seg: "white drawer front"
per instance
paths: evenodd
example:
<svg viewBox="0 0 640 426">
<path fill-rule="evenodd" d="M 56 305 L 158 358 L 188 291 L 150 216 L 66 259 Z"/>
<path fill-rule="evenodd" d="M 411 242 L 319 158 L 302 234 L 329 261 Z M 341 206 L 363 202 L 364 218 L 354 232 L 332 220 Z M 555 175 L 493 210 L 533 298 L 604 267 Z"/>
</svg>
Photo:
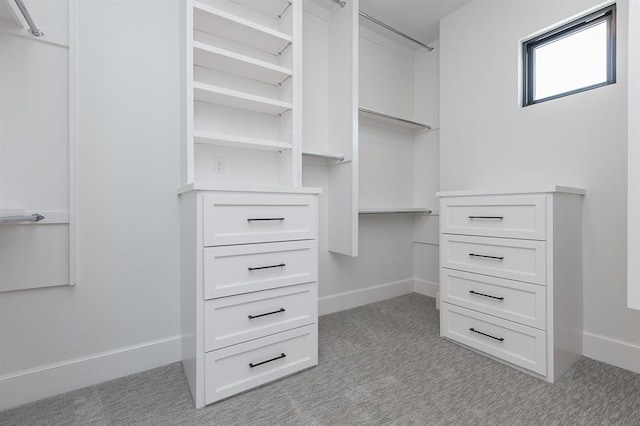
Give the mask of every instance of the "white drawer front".
<svg viewBox="0 0 640 426">
<path fill-rule="evenodd" d="M 441 199 L 441 231 L 445 233 L 544 240 L 546 238 L 546 217 L 545 212 L 546 200 L 544 195 L 518 196 L 507 196 L 445 197 Z"/>
<path fill-rule="evenodd" d="M 232 246 L 204 248 L 204 287 L 205 299 L 229 296 L 243 293 L 317 281 L 317 240 L 312 240 L 300 241 Z"/>
<path fill-rule="evenodd" d="M 317 283 L 311 283 L 286 287 L 205 301 L 205 351 L 209 351 L 262 337 L 317 322 Z"/>
<path fill-rule="evenodd" d="M 539 330 L 445 303 L 441 303 L 441 335 L 532 371 L 542 375 L 546 375 L 546 332 Z"/>
<path fill-rule="evenodd" d="M 314 324 L 214 351 L 205 354 L 205 399 L 208 404 L 313 366 L 317 364 L 317 325 Z"/>
<path fill-rule="evenodd" d="M 312 195 L 252 194 L 227 194 L 225 195 L 205 195 L 203 199 L 204 246 L 212 246 L 308 239 L 315 239 L 317 235 L 317 197 Z"/>
<path fill-rule="evenodd" d="M 450 303 L 544 330 L 546 325 L 546 287 L 543 286 L 453 270 L 443 268 L 441 278 L 441 301 Z"/>
<path fill-rule="evenodd" d="M 546 281 L 545 274 L 545 241 L 522 240 L 441 234 L 441 263 L 443 267 L 534 283 L 544 285 Z"/>
</svg>

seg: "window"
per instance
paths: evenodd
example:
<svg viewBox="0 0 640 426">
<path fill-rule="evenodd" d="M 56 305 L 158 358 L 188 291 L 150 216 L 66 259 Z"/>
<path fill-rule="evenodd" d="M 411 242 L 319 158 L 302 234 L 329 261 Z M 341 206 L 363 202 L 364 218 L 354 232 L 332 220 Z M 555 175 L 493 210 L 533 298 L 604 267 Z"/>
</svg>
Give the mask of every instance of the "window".
<svg viewBox="0 0 640 426">
<path fill-rule="evenodd" d="M 530 105 L 615 83 L 615 16 L 616 8 L 615 4 L 538 36 L 523 43 L 523 106 Z"/>
</svg>

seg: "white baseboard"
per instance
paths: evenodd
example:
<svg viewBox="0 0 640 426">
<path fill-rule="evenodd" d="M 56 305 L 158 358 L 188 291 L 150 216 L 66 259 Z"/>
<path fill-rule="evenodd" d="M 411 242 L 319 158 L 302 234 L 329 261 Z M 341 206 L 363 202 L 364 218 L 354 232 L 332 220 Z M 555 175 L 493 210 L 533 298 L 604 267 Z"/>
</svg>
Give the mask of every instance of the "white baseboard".
<svg viewBox="0 0 640 426">
<path fill-rule="evenodd" d="M 45 398 L 159 367 L 180 361 L 181 355 L 180 336 L 153 341 L 142 344 L 57 363 L 0 376 L 0 411 Z"/>
<path fill-rule="evenodd" d="M 362 289 L 321 297 L 319 299 L 319 315 L 325 315 L 373 303 L 414 292 L 414 279 L 399 281 L 370 287 Z"/>
<path fill-rule="evenodd" d="M 416 293 L 424 295 L 429 297 L 436 298 L 436 295 L 439 291 L 439 284 L 425 280 L 414 278 L 414 290 Z"/>
<path fill-rule="evenodd" d="M 611 338 L 587 332 L 583 332 L 583 355 L 590 358 L 618 367 L 640 374 L 640 345 L 629 342 Z"/>
</svg>

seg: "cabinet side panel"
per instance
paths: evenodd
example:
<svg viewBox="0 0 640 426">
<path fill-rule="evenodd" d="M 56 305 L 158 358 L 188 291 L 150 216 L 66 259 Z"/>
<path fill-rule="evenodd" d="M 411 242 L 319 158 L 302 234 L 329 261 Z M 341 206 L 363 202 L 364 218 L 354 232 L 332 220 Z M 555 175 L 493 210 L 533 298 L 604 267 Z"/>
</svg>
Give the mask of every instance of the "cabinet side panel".
<svg viewBox="0 0 640 426">
<path fill-rule="evenodd" d="M 553 224 L 553 236 L 552 240 L 553 248 L 553 280 L 552 284 L 554 320 L 553 325 L 554 353 L 554 381 L 563 375 L 582 355 L 583 306 L 582 275 L 582 196 L 558 193 L 554 195 Z"/>
<path fill-rule="evenodd" d="M 197 229 L 196 212 L 197 204 L 195 191 L 181 195 L 180 203 L 181 215 L 181 248 L 180 252 L 181 260 L 180 289 L 182 349 L 182 362 L 185 373 L 193 398 L 197 403 L 197 392 L 196 388 L 197 376 L 196 362 L 197 344 L 197 257 L 198 252 L 197 241 Z"/>
</svg>

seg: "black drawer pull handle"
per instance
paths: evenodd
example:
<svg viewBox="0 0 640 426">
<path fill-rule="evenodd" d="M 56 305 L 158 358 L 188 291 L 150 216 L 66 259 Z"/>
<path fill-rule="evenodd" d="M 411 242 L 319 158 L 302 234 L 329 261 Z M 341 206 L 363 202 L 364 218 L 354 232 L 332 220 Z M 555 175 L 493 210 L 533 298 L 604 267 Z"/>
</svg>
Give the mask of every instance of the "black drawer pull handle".
<svg viewBox="0 0 640 426">
<path fill-rule="evenodd" d="M 252 368 L 271 362 L 287 357 L 285 353 L 281 353 L 281 355 L 277 357 L 264 361 L 255 364 L 253 363 L 249 363 L 249 367 Z"/>
<path fill-rule="evenodd" d="M 502 338 L 501 338 L 490 335 L 476 330 L 473 328 L 469 328 L 469 330 L 475 333 L 491 338 L 502 342 L 503 341 L 506 339 Z"/>
<path fill-rule="evenodd" d="M 285 218 L 281 217 L 277 218 L 248 218 L 247 220 L 248 222 L 259 221 L 285 221 Z"/>
<path fill-rule="evenodd" d="M 486 258 L 493 259 L 502 260 L 505 258 L 502 256 L 492 256 L 469 253 L 469 256 L 476 257 Z"/>
<path fill-rule="evenodd" d="M 267 266 L 257 267 L 248 267 L 249 272 L 250 271 L 266 269 L 275 268 L 284 267 L 287 265 L 283 263 L 280 264 Z"/>
<path fill-rule="evenodd" d="M 285 310 L 284 308 L 280 308 L 279 310 L 262 314 L 256 315 L 248 315 L 249 320 L 250 319 L 253 319 L 266 316 L 275 314 L 285 312 Z"/>
<path fill-rule="evenodd" d="M 468 216 L 469 219 L 491 219 L 498 220 L 502 220 L 505 218 L 502 216 Z"/>
<path fill-rule="evenodd" d="M 500 300 L 504 300 L 504 297 L 501 297 L 493 296 L 477 292 L 470 290 L 469 293 L 472 294 L 489 298 Z"/>
</svg>

